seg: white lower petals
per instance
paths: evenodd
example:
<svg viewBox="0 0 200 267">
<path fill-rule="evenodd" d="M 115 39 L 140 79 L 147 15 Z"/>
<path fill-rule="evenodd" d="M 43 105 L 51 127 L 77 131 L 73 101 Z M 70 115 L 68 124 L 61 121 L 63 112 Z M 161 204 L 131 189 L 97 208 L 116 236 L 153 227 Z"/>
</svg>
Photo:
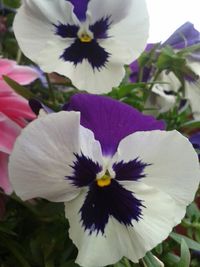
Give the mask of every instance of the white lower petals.
<svg viewBox="0 0 200 267">
<path fill-rule="evenodd" d="M 76 261 L 79 265 L 91 267 L 96 266 L 103 266 L 116 263 L 124 256 L 133 261 L 136 262 L 146 254 L 146 252 L 150 250 L 164 240 L 169 234 L 174 226 L 180 222 L 185 213 L 185 209 L 164 192 L 161 192 L 149 186 L 133 182 L 124 187 L 129 190 L 132 191 L 137 198 L 143 200 L 143 204 L 145 207 L 142 211 L 142 217 L 138 222 L 132 221 L 133 226 L 126 227 L 125 225 L 119 223 L 116 219 L 111 216 L 106 226 L 104 234 L 95 232 L 91 233 L 82 226 L 80 213 L 79 212 L 84 202 L 86 196 L 86 192 L 82 192 L 77 198 L 69 202 L 65 203 L 65 207 L 66 217 L 69 219 L 70 227 L 69 233 L 72 240 L 78 249 L 78 255 Z"/>
<path fill-rule="evenodd" d="M 13 152 L 11 155 L 9 166 L 9 174 L 11 182 L 17 194 L 24 200 L 36 197 L 42 197 L 52 201 L 67 201 L 72 199 L 78 195 L 80 190 L 74 186 L 72 184 L 66 177 L 73 174 L 72 166 L 75 159 L 75 153 L 85 152 L 85 156 L 94 156 L 96 161 L 100 158 L 101 153 L 99 143 L 93 139 L 93 134 L 87 129 L 83 130 L 80 124 L 80 114 L 77 112 L 62 112 L 51 114 L 35 120 L 24 129 L 15 144 Z M 84 135 L 82 134 L 84 130 Z"/>
<path fill-rule="evenodd" d="M 181 204 L 186 206 L 193 200 L 200 180 L 199 164 L 197 155 L 188 139 L 175 130 L 170 132 L 155 130 L 156 131 L 142 132 L 137 132 L 126 137 L 120 142 L 117 152 L 113 158 L 113 162 L 120 162 L 122 159 L 125 163 L 138 157 L 143 162 L 152 165 L 145 167 L 144 174 L 147 176 L 139 180 L 148 185 L 154 187 L 154 188 L 171 196 L 175 200 Z"/>
</svg>

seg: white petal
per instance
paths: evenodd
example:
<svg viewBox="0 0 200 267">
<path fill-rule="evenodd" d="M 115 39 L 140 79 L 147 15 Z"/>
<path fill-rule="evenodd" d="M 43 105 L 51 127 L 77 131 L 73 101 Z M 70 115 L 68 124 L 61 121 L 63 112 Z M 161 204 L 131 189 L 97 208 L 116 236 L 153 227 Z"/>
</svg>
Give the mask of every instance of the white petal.
<svg viewBox="0 0 200 267">
<path fill-rule="evenodd" d="M 127 16 L 131 6 L 133 2 L 132 0 L 100 0 L 102 1 L 96 0 L 90 0 L 89 4 L 88 5 L 87 13 L 91 16 L 90 19 L 90 24 L 93 24 L 99 20 L 101 20 L 103 18 L 109 17 L 111 22 L 114 23 L 116 23 L 120 21 L 126 17 Z"/>
<path fill-rule="evenodd" d="M 193 61 L 187 60 L 187 63 L 190 68 L 198 75 L 200 76 L 200 65 L 198 61 Z"/>
<path fill-rule="evenodd" d="M 48 72 L 52 72 L 54 71 L 65 76 L 69 77 L 74 85 L 81 90 L 85 90 L 91 93 L 100 94 L 107 93 L 114 87 L 118 86 L 125 74 L 125 70 L 122 63 L 117 60 L 111 60 L 114 62 L 108 62 L 104 68 L 103 66 L 100 70 L 96 69 L 94 70 L 87 60 L 82 60 L 84 61 L 76 66 L 73 63 L 67 62 L 59 58 L 67 46 L 66 41 L 53 39 L 55 40 L 48 43 L 46 49 L 41 52 L 38 57 L 37 62 L 44 71 Z M 51 57 L 48 56 L 51 54 Z"/>
<path fill-rule="evenodd" d="M 145 48 L 148 36 L 149 26 L 149 21 L 147 9 L 146 4 L 144 0 L 131 0 L 132 3 L 129 9 L 128 15 L 121 21 L 111 26 L 108 32 L 108 36 L 116 41 L 116 44 L 121 51 L 120 47 L 123 48 L 123 53 L 127 58 L 126 62 L 122 62 L 125 64 L 129 64 L 140 55 Z M 123 3 L 123 1 L 119 1 Z"/>
<path fill-rule="evenodd" d="M 173 72 L 162 71 L 158 78 L 156 80 L 157 82 L 161 82 L 165 84 L 160 85 L 163 87 L 164 91 L 171 91 L 178 92 L 178 90 L 179 90 L 181 86 L 181 82 L 179 80 L 175 75 Z"/>
<path fill-rule="evenodd" d="M 186 80 L 185 85 L 185 91 L 186 97 L 189 101 L 192 111 L 193 115 L 195 119 L 200 120 L 200 81 L 199 79 L 198 83 L 187 82 Z"/>
<path fill-rule="evenodd" d="M 139 258 L 143 257 L 147 251 L 149 251 L 157 245 L 167 238 L 173 227 L 179 223 L 180 223 L 185 214 L 185 206 L 177 202 L 167 194 L 156 189 L 150 186 L 147 186 L 143 184 L 138 183 L 128 183 L 126 188 L 134 192 L 134 196 L 143 201 L 143 205 L 145 206 L 142 211 L 142 218 L 137 222 L 133 222 L 133 227 L 128 227 L 127 240 L 126 242 L 127 246 L 127 250 L 125 256 L 132 260 L 132 261 L 137 262 Z"/>
<path fill-rule="evenodd" d="M 23 199 L 28 199 L 36 197 L 42 197 L 54 201 L 66 201 L 75 198 L 80 190 L 73 186 L 66 178 L 66 176 L 71 176 L 74 170 L 70 167 L 75 159 L 74 153 L 84 152 L 86 156 L 97 155 L 96 162 L 100 156 L 99 148 L 100 146 L 98 142 L 93 140 L 93 135 L 89 130 L 80 128 L 80 114 L 77 112 L 61 112 L 47 115 L 36 120 L 31 123 L 23 130 L 16 143 L 10 159 L 9 168 L 9 173 L 11 182 L 17 194 Z"/>
<path fill-rule="evenodd" d="M 152 91 L 152 92 L 147 100 L 145 104 L 145 109 L 152 109 L 153 110 L 157 109 L 159 114 L 160 113 L 166 112 L 168 111 L 172 108 L 173 108 L 176 102 L 176 96 L 174 95 L 169 95 L 165 93 L 165 89 L 163 85 L 157 84 L 153 86 Z M 144 112 L 149 114 L 151 111 L 152 114 L 151 110 L 146 112 Z"/>
<path fill-rule="evenodd" d="M 116 262 L 122 257 L 120 249 L 118 246 L 118 242 L 116 242 L 116 234 L 115 230 L 117 230 L 114 225 L 114 228 L 111 222 L 106 229 L 106 233 L 103 237 L 101 234 L 97 235 L 94 233 L 89 235 L 89 231 L 85 231 L 81 224 L 81 219 L 79 211 L 83 204 L 84 200 L 86 196 L 86 192 L 82 192 L 77 198 L 72 201 L 65 203 L 65 210 L 66 216 L 69 220 L 70 227 L 69 232 L 70 237 L 75 245 L 77 246 L 78 250 L 78 256 L 76 262 L 81 266 L 90 267 L 101 266 L 105 266 Z M 108 231 L 109 233 L 108 237 L 107 235 Z"/>
<path fill-rule="evenodd" d="M 77 23 L 77 19 L 72 11 L 73 7 L 70 2 L 61 0 L 53 1 L 29 0 L 24 0 L 23 4 L 19 9 L 14 21 L 13 28 L 14 26 L 14 32 L 21 49 L 26 56 L 34 61 L 40 51 L 46 48 L 46 42 L 54 37 L 54 28 L 53 23 L 59 23 L 57 22 L 73 24 Z"/>
<path fill-rule="evenodd" d="M 120 143 L 116 154 L 113 159 L 113 162 L 118 162 L 122 160 L 127 162 L 138 157 L 143 162 L 152 165 L 145 167 L 145 172 L 146 176 L 142 180 L 145 184 L 153 187 L 171 196 L 171 197 L 184 205 L 188 205 L 194 198 L 200 179 L 200 175 L 199 164 L 197 155 L 188 139 L 186 138 L 176 131 L 167 132 L 156 130 L 157 131 L 143 132 L 137 132 L 126 137 Z"/>
<path fill-rule="evenodd" d="M 139 222 L 133 221 L 133 227 L 126 227 L 118 222 L 115 218 L 110 217 L 107 225 L 106 226 L 104 235 L 93 232 L 85 231 L 81 224 L 81 219 L 79 211 L 81 208 L 87 192 L 84 192 L 75 199 L 65 204 L 66 217 L 69 219 L 70 227 L 69 233 L 72 240 L 78 249 L 78 256 L 76 260 L 79 265 L 91 267 L 113 264 L 118 261 L 124 256 L 130 259 L 134 262 L 138 262 L 138 260 L 144 256 L 146 252 L 150 250 L 157 245 L 167 237 L 171 231 L 173 226 L 180 222 L 185 213 L 185 208 L 175 202 L 170 196 L 151 187 L 132 183 L 127 189 L 134 191 L 135 196 L 144 200 L 144 205 L 147 207 L 143 209 L 143 217 Z"/>
</svg>

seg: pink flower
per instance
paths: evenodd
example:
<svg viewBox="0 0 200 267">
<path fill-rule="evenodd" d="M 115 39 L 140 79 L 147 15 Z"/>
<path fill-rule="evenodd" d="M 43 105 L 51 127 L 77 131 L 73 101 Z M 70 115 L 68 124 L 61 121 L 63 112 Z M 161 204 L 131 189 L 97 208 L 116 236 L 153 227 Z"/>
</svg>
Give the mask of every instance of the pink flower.
<svg viewBox="0 0 200 267">
<path fill-rule="evenodd" d="M 27 100 L 16 94 L 3 80 L 2 75 L 6 75 L 8 76 L 22 85 L 26 85 L 38 78 L 38 73 L 34 70 L 29 67 L 23 66 L 18 66 L 15 61 L 10 60 L 6 59 L 0 59 L 0 187 L 8 194 L 12 193 L 12 189 L 8 177 L 8 168 L 7 168 L 9 156 L 11 152 L 16 138 L 20 133 L 22 128 L 26 126 L 28 120 L 34 119 L 35 117 L 28 104 Z"/>
<path fill-rule="evenodd" d="M 2 76 L 5 75 L 9 77 L 17 82 L 22 85 L 26 85 L 29 84 L 39 77 L 38 72 L 32 68 L 25 66 L 21 66 L 17 65 L 15 61 L 7 59 L 0 59 L 0 94 L 11 92 L 13 92 L 9 85 L 4 81 Z"/>
</svg>

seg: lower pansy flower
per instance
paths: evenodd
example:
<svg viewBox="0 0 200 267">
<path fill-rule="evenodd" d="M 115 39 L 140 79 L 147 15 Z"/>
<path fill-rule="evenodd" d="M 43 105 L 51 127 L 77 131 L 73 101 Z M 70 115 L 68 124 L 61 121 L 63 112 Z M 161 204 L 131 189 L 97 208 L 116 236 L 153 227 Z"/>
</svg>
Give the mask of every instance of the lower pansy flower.
<svg viewBox="0 0 200 267">
<path fill-rule="evenodd" d="M 9 172 L 12 184 L 17 194 L 24 200 L 36 197 L 42 197 L 52 201 L 65 202 L 65 210 L 70 226 L 69 235 L 78 249 L 77 263 L 83 266 L 103 266 L 115 263 L 124 256 L 136 263 L 146 253 L 166 238 L 174 226 L 178 224 L 184 216 L 186 207 L 193 199 L 199 183 L 200 176 L 198 158 L 190 142 L 177 131 L 165 132 L 163 122 L 157 121 L 152 117 L 144 115 L 127 105 L 105 97 L 90 95 L 79 94 L 72 97 L 68 105 L 64 106 L 65 111 L 48 114 L 37 119 L 26 127 L 15 143 L 15 147 L 10 159 Z"/>
</svg>

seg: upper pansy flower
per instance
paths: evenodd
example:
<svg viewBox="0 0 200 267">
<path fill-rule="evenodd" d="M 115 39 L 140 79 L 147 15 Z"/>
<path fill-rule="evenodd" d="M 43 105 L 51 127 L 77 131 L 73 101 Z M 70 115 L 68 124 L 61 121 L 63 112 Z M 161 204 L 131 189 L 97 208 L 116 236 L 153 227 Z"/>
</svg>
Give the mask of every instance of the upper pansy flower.
<svg viewBox="0 0 200 267">
<path fill-rule="evenodd" d="M 37 119 L 26 127 L 16 142 L 10 160 L 9 173 L 12 184 L 17 194 L 25 200 L 35 197 L 42 197 L 52 201 L 60 201 L 65 202 L 65 210 L 70 226 L 69 235 L 78 249 L 77 261 L 80 265 L 90 267 L 111 265 L 124 256 L 136 262 L 150 250 L 166 238 L 174 226 L 180 222 L 184 215 L 186 206 L 192 201 L 198 186 L 200 174 L 197 156 L 190 142 L 176 131 L 169 132 L 163 131 L 164 125 L 150 116 L 146 116 L 129 106 L 108 98 L 92 95 L 80 95 L 73 96 L 69 104 L 65 106 L 66 111 L 46 115 Z"/>
<path fill-rule="evenodd" d="M 45 72 L 56 72 L 70 78 L 72 82 L 78 89 L 99 94 L 111 91 L 112 87 L 119 85 L 125 73 L 124 64 L 129 64 L 140 55 L 145 46 L 148 35 L 149 21 L 145 0 L 65 0 L 50 1 L 44 0 L 24 0 L 22 5 L 15 18 L 14 25 L 14 32 L 21 48 L 25 55 L 38 64 Z"/>
</svg>

